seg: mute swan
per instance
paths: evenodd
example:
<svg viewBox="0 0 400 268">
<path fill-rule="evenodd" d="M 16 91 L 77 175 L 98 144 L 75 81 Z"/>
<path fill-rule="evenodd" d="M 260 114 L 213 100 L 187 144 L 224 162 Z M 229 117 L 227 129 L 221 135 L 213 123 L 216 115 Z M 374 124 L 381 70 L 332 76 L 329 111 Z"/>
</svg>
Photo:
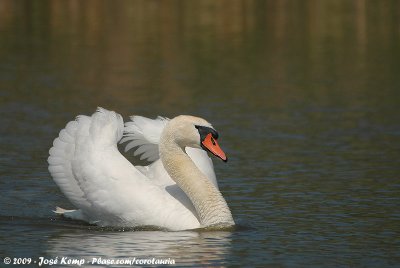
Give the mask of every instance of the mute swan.
<svg viewBox="0 0 400 268">
<path fill-rule="evenodd" d="M 203 119 L 191 116 L 178 116 L 170 120 L 161 116 L 154 120 L 134 115 L 124 126 L 122 117 L 116 113 L 99 107 L 92 116 L 78 116 L 76 120 L 69 122 L 54 141 L 48 160 L 50 172 L 56 184 L 77 210 L 68 210 L 57 208 L 55 212 L 68 218 L 80 220 L 101 226 L 132 227 L 139 226 L 155 226 L 172 230 L 182 230 L 213 226 L 233 226 L 234 222 L 229 207 L 218 189 L 212 162 L 205 150 L 227 162 L 226 156 L 217 143 L 218 135 L 212 125 Z M 153 161 L 149 166 L 134 166 L 118 151 L 117 143 L 128 141 L 125 151 L 137 147 L 135 155 L 141 154 L 141 158 Z"/>
</svg>

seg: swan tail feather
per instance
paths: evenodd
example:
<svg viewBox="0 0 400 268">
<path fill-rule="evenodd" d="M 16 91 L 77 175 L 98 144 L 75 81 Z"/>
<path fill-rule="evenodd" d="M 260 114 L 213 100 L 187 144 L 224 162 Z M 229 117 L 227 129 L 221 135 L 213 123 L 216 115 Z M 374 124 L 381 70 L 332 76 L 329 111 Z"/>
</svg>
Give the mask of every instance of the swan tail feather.
<svg viewBox="0 0 400 268">
<path fill-rule="evenodd" d="M 58 215 L 62 216 L 69 219 L 75 220 L 88 221 L 88 220 L 84 213 L 80 210 L 69 210 L 58 207 L 56 207 L 56 208 L 53 212 Z"/>
</svg>

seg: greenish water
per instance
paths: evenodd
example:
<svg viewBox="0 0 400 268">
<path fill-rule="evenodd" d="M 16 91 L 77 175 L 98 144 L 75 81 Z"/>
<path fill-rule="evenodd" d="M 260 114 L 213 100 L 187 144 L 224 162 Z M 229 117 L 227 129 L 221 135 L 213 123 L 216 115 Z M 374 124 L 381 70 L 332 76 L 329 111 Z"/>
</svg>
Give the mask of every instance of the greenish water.
<svg viewBox="0 0 400 268">
<path fill-rule="evenodd" d="M 2 0 L 0 7 L 0 267 L 5 257 L 23 257 L 120 258 L 173 258 L 178 265 L 226 266 L 237 265 L 283 267 L 397 267 L 400 262 L 400 1 L 6 1 Z M 47 169 L 48 150 L 61 128 L 77 114 L 92 114 L 98 105 L 114 110 L 126 117 L 136 114 L 152 117 L 159 115 L 171 117 L 180 114 L 194 114 L 208 119 L 220 131 L 220 143 L 231 160 L 226 164 L 214 161 L 220 187 L 239 226 L 231 231 L 193 231 L 179 232 L 106 230 L 55 217 L 52 212 L 55 206 L 72 207 L 52 181 Z"/>
</svg>

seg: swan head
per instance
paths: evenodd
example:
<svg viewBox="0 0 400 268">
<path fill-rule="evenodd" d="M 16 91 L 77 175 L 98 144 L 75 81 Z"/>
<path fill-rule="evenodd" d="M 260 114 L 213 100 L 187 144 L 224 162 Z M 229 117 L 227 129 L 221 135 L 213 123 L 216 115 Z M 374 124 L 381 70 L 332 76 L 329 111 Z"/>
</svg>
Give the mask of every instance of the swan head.
<svg viewBox="0 0 400 268">
<path fill-rule="evenodd" d="M 192 116 L 185 115 L 181 115 L 174 118 L 169 121 L 166 127 L 167 132 L 171 135 L 175 143 L 182 148 L 189 147 L 195 148 L 202 149 L 211 153 L 225 162 L 228 160 L 225 154 L 218 144 L 217 140 L 219 135 L 218 133 L 209 122 L 201 118 Z"/>
</svg>

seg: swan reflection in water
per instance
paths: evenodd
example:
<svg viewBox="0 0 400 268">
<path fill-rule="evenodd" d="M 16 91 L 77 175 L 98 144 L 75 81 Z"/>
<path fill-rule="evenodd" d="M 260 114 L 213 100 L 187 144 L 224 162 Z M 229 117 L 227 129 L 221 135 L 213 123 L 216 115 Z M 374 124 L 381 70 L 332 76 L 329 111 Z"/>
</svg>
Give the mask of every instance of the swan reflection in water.
<svg viewBox="0 0 400 268">
<path fill-rule="evenodd" d="M 173 259 L 176 264 L 190 264 L 213 265 L 225 263 L 225 257 L 230 255 L 231 241 L 230 237 L 231 233 L 227 231 L 206 231 L 202 232 L 190 231 L 171 232 L 159 231 L 134 231 L 116 232 L 92 231 L 88 232 L 87 230 L 74 232 L 68 229 L 68 233 L 61 233 L 48 239 L 47 252 L 48 256 L 54 256 L 76 258 L 84 258 L 86 263 L 94 258 L 110 259 L 115 258 L 142 258 Z"/>
</svg>

